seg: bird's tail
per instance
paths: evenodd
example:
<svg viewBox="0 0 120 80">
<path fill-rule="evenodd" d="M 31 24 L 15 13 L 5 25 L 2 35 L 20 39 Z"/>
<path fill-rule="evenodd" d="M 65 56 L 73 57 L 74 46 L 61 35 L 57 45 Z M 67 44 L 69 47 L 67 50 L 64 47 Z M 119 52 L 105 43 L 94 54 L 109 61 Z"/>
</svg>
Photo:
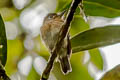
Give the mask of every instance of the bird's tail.
<svg viewBox="0 0 120 80">
<path fill-rule="evenodd" d="M 65 56 L 61 58 L 59 58 L 60 62 L 61 68 L 64 74 L 66 74 L 72 71 L 71 64 L 70 66 L 70 61 L 68 57 L 69 56 Z"/>
</svg>

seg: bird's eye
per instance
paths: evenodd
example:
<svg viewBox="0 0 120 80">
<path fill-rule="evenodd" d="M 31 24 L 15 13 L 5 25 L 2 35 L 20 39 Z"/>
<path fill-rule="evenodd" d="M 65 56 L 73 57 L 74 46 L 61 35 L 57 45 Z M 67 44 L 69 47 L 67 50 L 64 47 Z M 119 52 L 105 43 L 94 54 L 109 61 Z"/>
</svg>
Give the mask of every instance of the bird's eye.
<svg viewBox="0 0 120 80">
<path fill-rule="evenodd" d="M 55 16 L 51 15 L 47 18 L 50 19 L 51 19 Z"/>
</svg>

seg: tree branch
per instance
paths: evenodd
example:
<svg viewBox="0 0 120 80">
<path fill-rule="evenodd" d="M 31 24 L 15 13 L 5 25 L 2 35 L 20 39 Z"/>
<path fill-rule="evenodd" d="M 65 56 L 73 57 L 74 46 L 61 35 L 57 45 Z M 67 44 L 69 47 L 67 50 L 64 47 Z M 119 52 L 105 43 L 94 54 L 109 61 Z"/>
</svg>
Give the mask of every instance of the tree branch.
<svg viewBox="0 0 120 80">
<path fill-rule="evenodd" d="M 73 1 L 67 15 L 63 25 L 62 26 L 61 31 L 60 29 L 60 34 L 58 38 L 57 42 L 53 50 L 52 54 L 49 59 L 48 63 L 42 75 L 42 76 L 41 80 L 47 80 L 49 77 L 50 72 L 53 66 L 55 59 L 57 56 L 57 52 L 59 52 L 60 47 L 61 49 L 61 44 L 64 39 L 69 31 L 70 24 L 73 18 L 73 16 L 77 7 L 78 7 L 78 4 L 83 0 L 73 0 Z"/>
</svg>

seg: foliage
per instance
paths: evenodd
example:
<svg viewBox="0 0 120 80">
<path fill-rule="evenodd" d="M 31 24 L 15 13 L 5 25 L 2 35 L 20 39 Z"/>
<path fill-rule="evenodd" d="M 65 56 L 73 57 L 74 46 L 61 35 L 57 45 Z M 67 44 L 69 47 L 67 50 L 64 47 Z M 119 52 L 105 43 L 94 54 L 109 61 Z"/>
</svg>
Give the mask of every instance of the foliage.
<svg viewBox="0 0 120 80">
<path fill-rule="evenodd" d="M 120 16 L 120 9 L 119 4 L 120 6 L 120 1 L 118 0 L 83 0 L 84 8 L 84 12 L 85 10 L 86 15 L 93 16 L 102 16 L 111 18 Z M 57 6 L 56 11 L 61 11 L 65 9 L 66 7 L 67 9 L 70 4 L 72 0 L 58 0 L 58 8 Z M 65 4 L 62 8 L 60 7 L 64 4 Z"/>
<path fill-rule="evenodd" d="M 117 65 L 116 67 L 111 70 L 107 72 L 106 71 L 106 75 L 105 73 L 104 76 L 100 79 L 103 80 L 119 80 L 120 78 L 120 65 Z"/>
<path fill-rule="evenodd" d="M 116 43 L 120 41 L 119 37 L 120 27 L 119 25 L 112 25 L 114 26 L 110 25 L 112 26 L 108 26 L 97 28 L 91 29 L 86 31 L 79 34 L 78 34 L 71 39 L 72 48 L 74 49 L 72 49 L 74 54 L 74 52 L 82 51 L 95 48 L 104 46 Z M 113 32 L 114 30 L 114 34 Z"/>
<path fill-rule="evenodd" d="M 3 63 L 1 64 L 5 66 L 7 58 L 7 42 L 5 28 L 4 23 L 1 16 L 0 17 L 0 31 L 1 29 L 0 34 L 0 47 L 1 45 L 0 50 L 0 62 Z"/>
<path fill-rule="evenodd" d="M 4 23 L 0 14 L 0 31 L 1 29 L 0 36 L 0 79 L 9 80 L 8 75 L 7 77 L 5 70 L 4 72 L 4 67 L 6 63 L 7 59 L 7 44 L 6 33 Z"/>
<path fill-rule="evenodd" d="M 55 66 L 52 72 L 58 80 L 74 80 L 72 79 L 79 80 L 94 80 L 93 78 L 88 71 L 88 67 L 91 62 L 93 63 L 95 67 L 97 67 L 98 70 L 103 70 L 104 64 L 103 58 L 99 49 L 97 48 L 101 47 L 114 44 L 120 42 L 119 34 L 120 32 L 120 25 L 113 25 L 103 26 L 99 28 L 90 29 L 88 22 L 86 22 L 80 13 L 80 9 L 78 8 L 77 8 L 74 18 L 71 24 L 71 26 L 70 33 L 72 37 L 71 40 L 72 49 L 73 53 L 77 53 L 78 54 L 73 54 L 71 58 L 71 62 L 73 70 L 70 74 L 66 75 L 66 76 L 61 73 L 59 66 L 59 64 L 55 63 Z M 2 16 L 2 17 L 0 15 L 0 61 L 3 66 L 6 64 L 6 67 L 5 66 L 6 71 L 9 75 L 11 75 L 15 72 L 18 71 L 17 66 L 19 61 L 25 56 L 27 56 L 28 55 L 24 53 L 29 53 L 32 57 L 33 61 L 31 65 L 34 64 L 35 56 L 42 56 L 46 59 L 48 59 L 48 52 L 39 39 L 39 36 L 33 39 L 35 44 L 40 44 L 40 50 L 41 51 L 37 50 L 37 46 L 35 46 L 35 49 L 29 51 L 25 49 L 24 45 L 23 45 L 25 37 L 20 35 L 14 40 L 8 40 L 7 42 L 5 28 L 3 20 L 5 21 L 10 21 L 14 19 L 14 18 L 21 17 L 18 15 L 22 13 L 20 12 L 23 10 L 16 10 L 12 4 L 11 6 L 12 1 L 8 2 L 10 1 L 6 0 L 6 3 L 1 3 L 1 1 L 0 0 L 0 4 L 4 4 L 0 6 L 0 12 Z M 120 1 L 118 0 L 83 0 L 84 9 L 86 16 L 100 16 L 105 17 L 112 18 L 120 16 L 120 9 L 119 4 L 120 6 Z M 72 0 L 57 0 L 57 7 L 55 12 L 59 12 L 69 8 L 70 4 L 71 4 Z M 34 66 L 32 66 L 32 69 L 31 67 L 28 77 L 27 75 L 27 80 L 35 80 L 39 79 L 39 76 L 41 76 L 36 70 Z M 88 50 L 89 55 L 90 57 L 89 62 L 88 60 L 86 64 L 83 64 L 84 54 L 87 53 L 83 51 Z M 9 15 L 4 15 L 4 10 L 5 8 L 7 12 L 8 10 Z M 7 65 L 6 63 L 7 57 L 7 51 L 8 53 L 8 58 Z M 8 41 L 8 51 L 7 48 L 7 43 Z M 22 33 L 26 35 L 28 35 L 23 32 Z M 33 54 L 34 52 L 39 54 Z"/>
</svg>

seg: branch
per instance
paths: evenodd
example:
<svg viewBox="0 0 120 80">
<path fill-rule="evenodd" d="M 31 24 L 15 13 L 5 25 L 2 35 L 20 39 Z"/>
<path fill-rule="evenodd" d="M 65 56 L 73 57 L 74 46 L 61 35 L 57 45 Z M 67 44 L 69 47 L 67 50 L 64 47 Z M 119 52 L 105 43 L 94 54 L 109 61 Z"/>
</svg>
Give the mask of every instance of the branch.
<svg viewBox="0 0 120 80">
<path fill-rule="evenodd" d="M 57 56 L 57 52 L 59 52 L 60 47 L 61 49 L 61 44 L 64 39 L 69 31 L 70 24 L 73 18 L 73 16 L 77 7 L 78 7 L 78 4 L 83 0 L 73 0 L 73 1 L 67 15 L 63 25 L 62 26 L 61 31 L 60 29 L 60 34 L 58 38 L 57 42 L 53 50 L 52 54 L 49 59 L 48 63 L 42 75 L 42 76 L 41 80 L 47 80 L 49 77 L 50 72 L 53 66 L 55 60 Z"/>
</svg>

